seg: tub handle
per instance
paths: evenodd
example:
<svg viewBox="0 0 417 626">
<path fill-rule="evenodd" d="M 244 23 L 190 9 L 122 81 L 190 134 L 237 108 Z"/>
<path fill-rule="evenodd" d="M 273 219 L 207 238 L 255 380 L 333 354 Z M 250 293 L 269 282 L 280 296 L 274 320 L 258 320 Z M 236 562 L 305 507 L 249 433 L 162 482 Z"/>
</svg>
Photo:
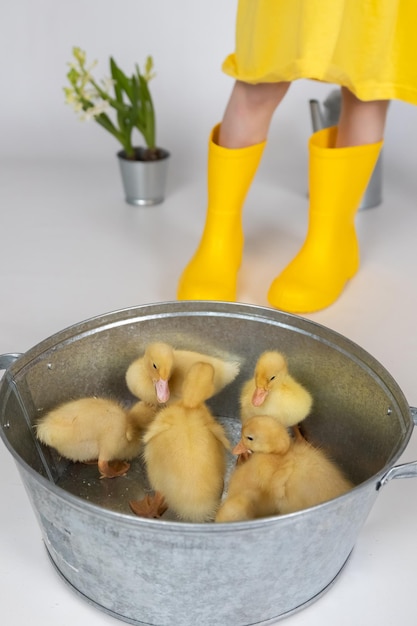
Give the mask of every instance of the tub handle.
<svg viewBox="0 0 417 626">
<path fill-rule="evenodd" d="M 23 356 L 19 353 L 8 353 L 0 355 L 0 371 L 2 370 L 6 370 L 21 356 Z"/>
<path fill-rule="evenodd" d="M 377 488 L 378 489 L 383 486 L 388 482 L 393 479 L 402 478 L 408 478 L 417 477 L 417 461 L 413 461 L 415 462 L 411 462 L 395 466 L 388 470 L 378 483 Z M 414 425 L 417 426 L 417 408 L 413 407 L 410 407 L 410 412 L 414 422 Z"/>
</svg>

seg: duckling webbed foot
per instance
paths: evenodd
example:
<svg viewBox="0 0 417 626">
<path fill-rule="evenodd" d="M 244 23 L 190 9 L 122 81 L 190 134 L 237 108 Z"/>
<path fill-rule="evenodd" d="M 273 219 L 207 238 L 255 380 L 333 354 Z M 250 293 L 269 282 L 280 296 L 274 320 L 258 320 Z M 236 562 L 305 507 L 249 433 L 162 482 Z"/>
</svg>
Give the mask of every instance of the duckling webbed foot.
<svg viewBox="0 0 417 626">
<path fill-rule="evenodd" d="M 103 461 L 99 460 L 98 463 L 98 467 L 100 474 L 100 478 L 113 478 L 121 476 L 125 476 L 127 472 L 130 468 L 130 463 L 123 461 Z"/>
<path fill-rule="evenodd" d="M 233 448 L 232 453 L 237 456 L 236 465 L 240 465 L 247 461 L 250 457 L 252 453 L 242 442 L 243 441 L 239 441 L 239 443 Z"/>
<path fill-rule="evenodd" d="M 246 462 L 250 457 L 252 453 L 251 451 L 247 450 L 243 452 L 242 452 L 237 456 L 236 465 L 240 465 Z"/>
<path fill-rule="evenodd" d="M 300 425 L 296 425 L 292 427 L 294 439 L 297 441 L 306 441 L 304 436 L 303 435 L 299 426 Z"/>
<path fill-rule="evenodd" d="M 152 496 L 148 493 L 142 500 L 134 501 L 130 501 L 129 504 L 132 511 L 138 516 L 147 518 L 156 519 L 160 518 L 165 513 L 168 508 L 164 496 L 159 492 L 154 492 L 156 493 Z"/>
</svg>

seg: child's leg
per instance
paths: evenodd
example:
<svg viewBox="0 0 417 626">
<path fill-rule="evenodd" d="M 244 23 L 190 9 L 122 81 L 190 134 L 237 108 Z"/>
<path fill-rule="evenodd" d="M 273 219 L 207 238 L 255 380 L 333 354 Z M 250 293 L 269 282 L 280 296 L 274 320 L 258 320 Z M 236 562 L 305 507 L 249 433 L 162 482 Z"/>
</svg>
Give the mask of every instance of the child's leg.
<svg viewBox="0 0 417 626">
<path fill-rule="evenodd" d="M 269 303 L 282 310 L 298 313 L 314 312 L 330 305 L 339 297 L 347 281 L 354 276 L 359 266 L 359 249 L 354 224 L 355 215 L 376 163 L 381 148 L 388 102 L 384 101 L 362 102 L 347 90 L 343 89 L 343 102 L 339 127 L 322 130 L 312 136 L 309 143 L 310 159 L 309 173 L 310 201 L 308 233 L 303 246 L 298 254 L 286 269 L 273 281 L 268 294 Z"/>
<path fill-rule="evenodd" d="M 335 148 L 354 146 L 360 146 L 365 144 L 376 143 L 383 140 L 386 119 L 389 101 L 384 100 L 364 102 L 358 99 L 346 88 L 342 88 L 342 104 L 341 113 L 338 125 L 338 130 L 336 144 Z"/>
<path fill-rule="evenodd" d="M 220 129 L 219 146 L 230 149 L 239 149 L 266 141 L 273 113 L 285 95 L 291 83 L 262 83 L 254 85 L 236 81 L 224 114 Z"/>
<path fill-rule="evenodd" d="M 237 274 L 240 266 L 243 248 L 242 209 L 245 198 L 262 156 L 271 119 L 275 109 L 284 96 L 288 88 L 288 83 L 261 84 L 253 85 L 237 82 L 234 87 L 221 124 L 213 129 L 209 143 L 208 166 L 208 205 L 204 230 L 200 243 L 192 259 L 184 270 L 180 279 L 177 294 L 179 299 L 194 299 L 235 301 L 236 297 Z"/>
</svg>

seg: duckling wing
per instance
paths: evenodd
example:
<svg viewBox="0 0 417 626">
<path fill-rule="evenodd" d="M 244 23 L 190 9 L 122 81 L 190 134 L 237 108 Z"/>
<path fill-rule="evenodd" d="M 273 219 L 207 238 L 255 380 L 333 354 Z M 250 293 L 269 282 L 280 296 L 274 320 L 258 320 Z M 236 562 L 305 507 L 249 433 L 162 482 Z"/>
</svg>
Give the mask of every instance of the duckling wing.
<svg viewBox="0 0 417 626">
<path fill-rule="evenodd" d="M 243 421 L 256 414 L 256 410 L 252 403 L 252 398 L 256 388 L 255 382 L 253 378 L 244 383 L 241 391 L 240 398 L 240 407 L 241 417 L 242 421 Z"/>
<path fill-rule="evenodd" d="M 208 426 L 210 431 L 219 442 L 223 445 L 226 450 L 231 450 L 231 445 L 226 435 L 224 428 L 217 422 L 213 419 Z"/>
<path fill-rule="evenodd" d="M 277 395 L 276 400 L 284 419 L 283 423 L 287 426 L 292 426 L 302 421 L 307 417 L 311 410 L 313 401 L 311 394 L 299 383 L 289 376 L 288 376 L 277 391 Z"/>
<path fill-rule="evenodd" d="M 277 506 L 277 510 L 282 508 L 282 500 L 287 497 L 288 483 L 293 473 L 294 467 L 292 462 L 280 462 L 279 458 L 277 458 L 276 470 L 273 473 L 270 480 L 270 490 L 271 496 L 274 500 Z"/>
<path fill-rule="evenodd" d="M 142 431 L 144 432 L 154 419 L 158 410 L 156 405 L 147 403 L 140 400 L 133 405 L 129 410 L 127 414 L 128 422 L 127 437 L 129 441 L 134 437 L 137 431 Z"/>
<path fill-rule="evenodd" d="M 198 362 L 208 363 L 212 365 L 214 370 L 214 391 L 213 395 L 219 393 L 224 387 L 232 382 L 238 376 L 240 369 L 240 364 L 236 361 L 229 361 L 216 357 L 202 353 L 184 350 L 175 350 L 175 366 L 173 376 L 171 380 L 171 387 L 175 393 L 180 394 L 183 381 L 188 371 L 192 365 Z"/>
<path fill-rule="evenodd" d="M 162 419 L 155 418 L 155 419 L 148 428 L 143 438 L 143 443 L 146 445 L 153 439 L 159 435 L 166 433 L 170 430 L 172 425 L 166 421 Z"/>
<path fill-rule="evenodd" d="M 226 361 L 212 357 L 207 361 L 212 364 L 214 368 L 214 380 L 215 394 L 218 393 L 225 387 L 235 380 L 239 373 L 240 369 L 240 364 L 235 361 Z"/>
</svg>

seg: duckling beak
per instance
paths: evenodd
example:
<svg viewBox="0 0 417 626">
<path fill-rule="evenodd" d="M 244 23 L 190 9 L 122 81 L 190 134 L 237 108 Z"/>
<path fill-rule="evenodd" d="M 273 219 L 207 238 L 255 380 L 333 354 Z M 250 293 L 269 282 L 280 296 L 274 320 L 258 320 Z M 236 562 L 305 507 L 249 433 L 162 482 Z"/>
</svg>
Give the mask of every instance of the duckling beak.
<svg viewBox="0 0 417 626">
<path fill-rule="evenodd" d="M 233 448 L 232 452 L 234 455 L 238 455 L 250 452 L 246 446 L 244 445 L 242 441 L 238 441 L 240 442 Z"/>
<path fill-rule="evenodd" d="M 166 403 L 169 399 L 170 395 L 169 384 L 168 386 L 168 381 L 161 378 L 157 381 L 155 383 L 155 387 L 156 391 L 157 399 L 159 403 Z"/>
<path fill-rule="evenodd" d="M 256 387 L 252 397 L 252 404 L 257 407 L 262 405 L 265 400 L 267 395 L 268 395 L 268 391 L 260 387 Z"/>
</svg>

